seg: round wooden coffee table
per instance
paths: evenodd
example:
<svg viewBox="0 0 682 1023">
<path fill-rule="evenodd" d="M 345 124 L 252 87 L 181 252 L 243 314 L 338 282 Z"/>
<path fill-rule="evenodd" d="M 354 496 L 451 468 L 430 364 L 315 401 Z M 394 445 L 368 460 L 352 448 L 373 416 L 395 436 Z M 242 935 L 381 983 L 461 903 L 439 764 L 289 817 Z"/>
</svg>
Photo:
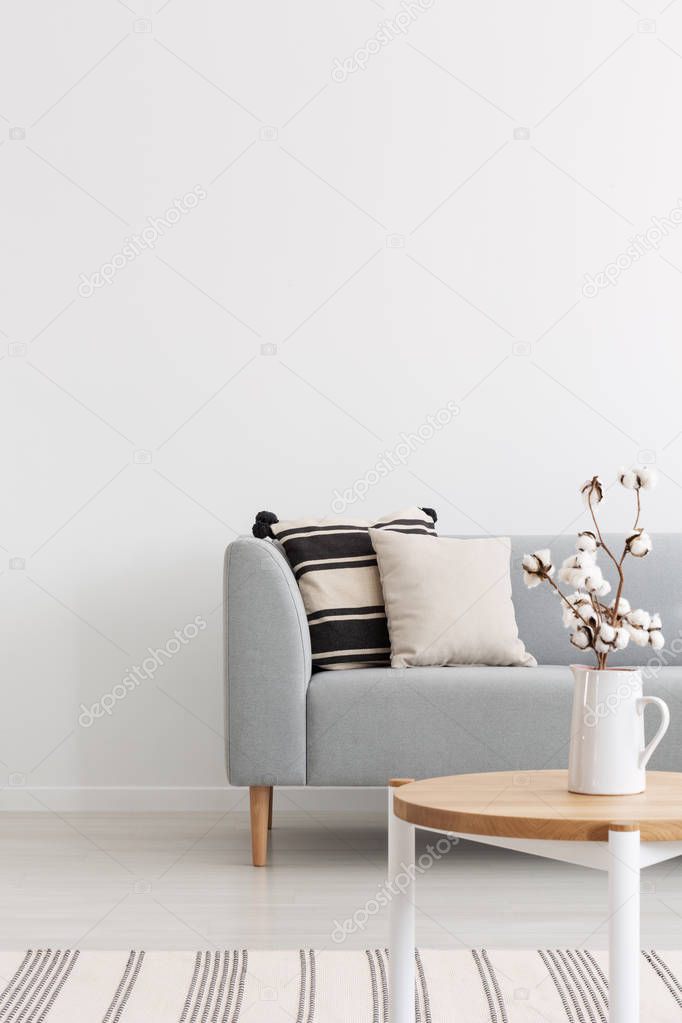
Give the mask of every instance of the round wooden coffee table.
<svg viewBox="0 0 682 1023">
<path fill-rule="evenodd" d="M 626 796 L 586 796 L 568 792 L 566 771 L 540 771 L 473 774 L 423 780 L 393 779 L 389 784 L 389 819 L 390 963 L 391 1023 L 415 1023 L 414 897 L 416 873 L 414 827 L 605 870 L 609 878 L 609 1023 L 638 1023 L 640 962 L 640 869 L 682 854 L 682 773 L 649 772 L 646 793 Z"/>
</svg>

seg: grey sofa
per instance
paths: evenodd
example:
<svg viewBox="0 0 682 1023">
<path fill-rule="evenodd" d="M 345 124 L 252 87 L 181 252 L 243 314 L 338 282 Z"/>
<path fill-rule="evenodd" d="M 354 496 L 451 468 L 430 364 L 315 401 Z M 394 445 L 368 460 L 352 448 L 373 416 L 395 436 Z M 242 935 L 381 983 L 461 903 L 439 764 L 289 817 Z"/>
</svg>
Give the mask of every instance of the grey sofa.
<svg viewBox="0 0 682 1023">
<path fill-rule="evenodd" d="M 390 777 L 420 778 L 463 772 L 566 767 L 573 680 L 568 665 L 581 659 L 562 628 L 557 597 L 546 587 L 526 590 L 519 567 L 523 553 L 550 546 L 556 564 L 573 551 L 574 536 L 512 536 L 512 584 L 519 634 L 538 661 L 538 668 L 471 667 L 341 670 L 312 674 L 308 626 L 298 587 L 287 561 L 276 543 L 243 536 L 227 548 L 224 575 L 226 618 L 225 640 L 227 768 L 231 784 L 250 787 L 253 863 L 265 865 L 273 786 L 385 786 Z M 651 762 L 651 769 L 682 770 L 682 534 L 654 535 L 654 550 L 646 559 L 628 559 L 626 594 L 633 604 L 662 614 L 666 647 L 658 654 L 632 645 L 612 663 L 644 665 L 645 691 L 668 700 L 672 718 L 670 729 Z M 622 536 L 605 537 L 621 549 Z"/>
</svg>

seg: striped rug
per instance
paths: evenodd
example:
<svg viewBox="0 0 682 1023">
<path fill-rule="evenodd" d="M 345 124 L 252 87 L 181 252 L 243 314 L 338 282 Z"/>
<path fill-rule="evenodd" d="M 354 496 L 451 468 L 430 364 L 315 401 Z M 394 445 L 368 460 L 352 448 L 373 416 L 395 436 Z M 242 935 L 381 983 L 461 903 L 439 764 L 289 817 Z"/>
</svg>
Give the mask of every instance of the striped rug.
<svg viewBox="0 0 682 1023">
<path fill-rule="evenodd" d="M 164 951 L 84 951 L 47 949 L 0 953 L 0 1020 L 19 1023 L 249 1023 L 386 1023 L 388 960 L 385 950 L 347 951 L 257 951 L 235 950 L 200 952 Z M 606 953 L 580 950 L 494 951 L 482 949 L 467 951 L 417 951 L 416 1011 L 419 1023 L 604 1023 L 608 1018 Z M 666 952 L 643 951 L 641 961 L 642 987 L 642 1020 L 648 1023 L 682 1022 L 682 951 Z"/>
</svg>

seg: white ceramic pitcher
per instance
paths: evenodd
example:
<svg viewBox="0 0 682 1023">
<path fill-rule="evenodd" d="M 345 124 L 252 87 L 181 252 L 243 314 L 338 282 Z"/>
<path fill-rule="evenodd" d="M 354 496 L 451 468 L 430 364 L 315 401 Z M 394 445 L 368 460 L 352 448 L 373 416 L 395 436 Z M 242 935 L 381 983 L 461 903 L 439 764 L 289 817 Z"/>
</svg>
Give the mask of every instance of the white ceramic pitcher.
<svg viewBox="0 0 682 1023">
<path fill-rule="evenodd" d="M 636 794 L 646 789 L 646 765 L 668 728 L 670 717 L 667 705 L 661 698 L 643 695 L 641 671 L 635 668 L 600 670 L 573 664 L 574 693 L 569 758 L 568 787 L 571 792 L 600 795 Z M 653 739 L 645 746 L 643 718 L 644 710 L 648 704 L 655 704 L 661 712 L 661 723 Z"/>
</svg>

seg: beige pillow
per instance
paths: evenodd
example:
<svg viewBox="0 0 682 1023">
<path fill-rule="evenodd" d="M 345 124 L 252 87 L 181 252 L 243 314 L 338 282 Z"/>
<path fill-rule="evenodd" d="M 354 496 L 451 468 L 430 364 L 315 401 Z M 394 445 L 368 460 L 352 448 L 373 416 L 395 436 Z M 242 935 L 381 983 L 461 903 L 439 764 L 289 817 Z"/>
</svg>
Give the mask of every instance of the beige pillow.
<svg viewBox="0 0 682 1023">
<path fill-rule="evenodd" d="M 370 528 L 370 537 L 376 552 L 389 628 L 392 667 L 461 665 L 465 664 L 535 666 L 536 662 L 519 639 L 511 593 L 509 538 L 458 539 L 404 534 Z"/>
</svg>

